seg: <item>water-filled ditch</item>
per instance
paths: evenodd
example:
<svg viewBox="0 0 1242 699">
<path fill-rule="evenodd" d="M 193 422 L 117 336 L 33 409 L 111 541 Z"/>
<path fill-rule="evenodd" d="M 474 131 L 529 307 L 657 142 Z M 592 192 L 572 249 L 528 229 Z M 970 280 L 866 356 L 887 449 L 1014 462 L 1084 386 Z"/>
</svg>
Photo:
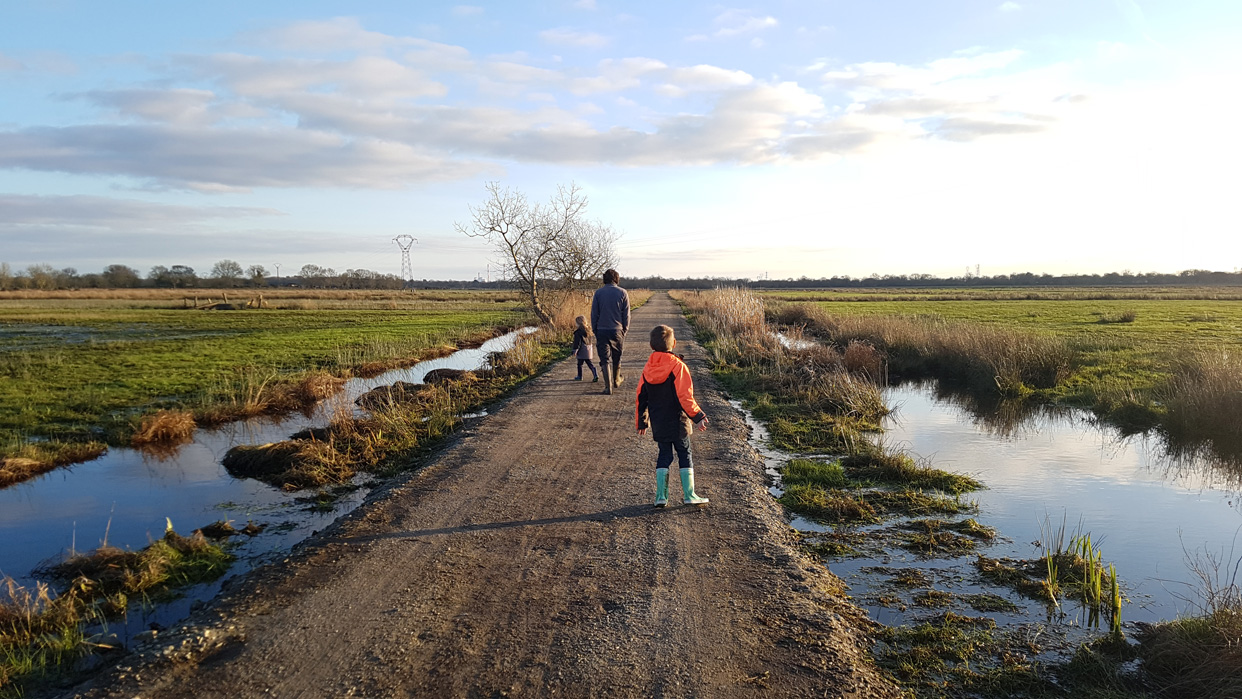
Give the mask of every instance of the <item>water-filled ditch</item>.
<svg viewBox="0 0 1242 699">
<path fill-rule="evenodd" d="M 1123 435 L 1097 424 L 1082 411 L 1043 409 L 1020 415 L 971 409 L 928 384 L 910 384 L 886 389 L 886 403 L 896 409 L 886 421 L 883 444 L 929 459 L 933 467 L 974 476 L 988 489 L 961 496 L 978 504 L 975 520 L 998 531 L 998 538 L 980 546 L 977 552 L 992 558 L 1034 559 L 1043 555 L 1037 544 L 1051 527 L 1090 533 L 1102 550 L 1104 562 L 1114 562 L 1127 600 L 1122 615 L 1124 623 L 1153 622 L 1193 612 L 1197 578 L 1187 564 L 1187 555 L 1208 552 L 1227 559 L 1237 538 L 1234 559 L 1242 555 L 1242 507 L 1236 478 L 1207 464 L 1185 459 L 1174 461 L 1158 439 Z M 980 615 L 963 601 L 971 594 L 993 593 L 1017 605 L 1018 611 L 986 613 L 1004 624 L 1039 622 L 1072 635 L 1087 619 L 1072 600 L 1054 609 L 982 580 L 974 566 L 975 554 L 932 558 L 889 545 L 862 558 L 834 557 L 826 559 L 829 568 L 849 584 L 851 596 L 878 621 L 888 624 L 910 623 L 944 610 L 920 607 L 914 596 L 931 587 L 957 596 L 947 607 L 957 613 Z M 777 469 L 795 455 L 772 449 L 762 426 L 748 416 L 753 441 L 766 460 L 776 497 L 782 492 Z M 795 515 L 792 526 L 812 537 L 830 528 Z M 901 569 L 918 569 L 922 585 L 893 584 Z M 894 525 L 890 523 L 855 529 L 870 532 Z"/>
<path fill-rule="evenodd" d="M 307 413 L 241 421 L 217 428 L 197 430 L 192 440 L 166 456 L 128 448 L 114 448 L 95 460 L 55 471 L 0 491 L 0 576 L 11 576 L 21 584 L 33 584 L 38 566 L 57 561 L 70 550 L 89 551 L 104 542 L 122 548 L 140 549 L 163 534 L 167 518 L 182 534 L 219 520 L 231 520 L 238 529 L 252 521 L 266 528 L 255 537 L 236 536 L 230 541 L 238 561 L 223 579 L 188 591 L 178 601 L 130 614 L 130 618 L 110 630 L 123 633 L 144 630 L 149 623 L 168 624 L 184 616 L 194 602 L 212 597 L 223 581 L 268 560 L 281 557 L 291 547 L 359 505 L 375 484 L 370 475 L 356 477 L 353 489 L 325 506 L 306 502 L 308 493 L 286 493 L 258 481 L 231 477 L 220 462 L 231 447 L 281 441 L 306 428 L 326 425 L 339 409 L 351 409 L 354 399 L 370 390 L 399 381 L 421 383 L 428 372 L 440 368 L 474 370 L 485 366 L 491 353 L 510 349 L 519 335 L 535 330 L 527 327 L 492 339 L 479 346 L 374 377 L 347 381 L 342 391 Z"/>
</svg>

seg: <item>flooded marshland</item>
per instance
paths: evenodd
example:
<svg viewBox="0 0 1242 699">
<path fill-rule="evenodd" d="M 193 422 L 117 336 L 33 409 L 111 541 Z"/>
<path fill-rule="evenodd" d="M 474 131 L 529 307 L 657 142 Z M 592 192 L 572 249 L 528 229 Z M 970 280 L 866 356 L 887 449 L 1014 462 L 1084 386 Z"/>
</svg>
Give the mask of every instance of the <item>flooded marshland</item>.
<svg viewBox="0 0 1242 699">
<path fill-rule="evenodd" d="M 92 461 L 53 471 L 0 492 L 0 572 L 27 586 L 39 578 L 39 567 L 60 561 L 69 551 L 89 551 L 104 542 L 120 548 L 140 549 L 163 534 L 167 520 L 183 533 L 222 520 L 230 521 L 239 529 L 252 522 L 264 528 L 256 537 L 234 536 L 230 546 L 239 559 L 226 577 L 234 576 L 270 559 L 278 559 L 294 545 L 360 504 L 376 483 L 370 475 L 359 475 L 351 487 L 340 488 L 331 499 L 316 499 L 313 492 L 288 493 L 254 480 L 232 478 L 220 462 L 232 447 L 281 441 L 306 428 L 326 425 L 339 410 L 355 410 L 352 402 L 369 390 L 398 382 L 419 383 L 435 368 L 473 370 L 485 367 L 491 354 L 509 349 L 528 328 L 497 337 L 473 348 L 366 379 L 349 379 L 342 391 L 305 414 L 247 420 L 212 429 L 198 429 L 192 440 L 170 453 L 161 454 L 119 447 Z M 151 623 L 166 625 L 182 617 L 196 601 L 213 596 L 222 580 L 188 592 L 181 600 L 150 610 L 141 610 L 119 625 L 130 633 L 144 629 Z"/>
<path fill-rule="evenodd" d="M 883 445 L 929 460 L 933 467 L 973 476 L 987 488 L 961 497 L 977 504 L 976 521 L 997 531 L 996 540 L 980 543 L 976 553 L 992 558 L 1039 559 L 1044 553 L 1038 543 L 1064 524 L 1067 533 L 1089 533 L 1108 563 L 1114 563 L 1126 600 L 1121 617 L 1126 624 L 1159 621 L 1197 612 L 1193 605 L 1200 587 L 1187 559 L 1208 554 L 1228 559 L 1242 557 L 1242 504 L 1236 471 L 1183 454 L 1175 457 L 1161 439 L 1139 435 L 1126 436 L 1098 424 L 1083 411 L 1047 409 L 1016 411 L 1010 406 L 979 406 L 936 391 L 932 384 L 912 384 L 886 389 L 886 402 L 895 410 L 884 424 Z M 1053 622 L 1053 626 L 1081 627 L 1088 618 L 1069 599 L 1056 609 L 983 581 L 974 565 L 976 554 L 928 556 L 893 546 L 864 550 L 864 557 L 828 557 L 829 568 L 849 584 L 851 596 L 877 620 L 887 624 L 909 623 L 933 612 L 923 596 L 929 588 L 951 592 L 959 601 L 986 592 L 1004 597 L 1015 605 L 1009 611 L 989 614 L 1006 623 Z M 773 495 L 781 493 L 778 468 L 794 456 L 767 447 L 763 428 L 752 420 L 753 435 L 774 477 Z M 793 526 L 813 537 L 830 529 L 797 516 Z M 901 569 L 921 570 L 920 585 L 896 584 Z M 963 601 L 934 605 L 970 615 L 979 613 Z M 875 532 L 896 526 L 892 523 L 856 528 L 857 533 Z"/>
</svg>

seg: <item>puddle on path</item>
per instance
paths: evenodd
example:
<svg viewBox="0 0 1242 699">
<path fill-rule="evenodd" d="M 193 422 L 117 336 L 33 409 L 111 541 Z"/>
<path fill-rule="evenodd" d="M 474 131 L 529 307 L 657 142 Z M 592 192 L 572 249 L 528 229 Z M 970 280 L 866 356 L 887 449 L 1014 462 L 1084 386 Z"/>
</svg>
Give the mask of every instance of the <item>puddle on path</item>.
<svg viewBox="0 0 1242 699">
<path fill-rule="evenodd" d="M 224 579 L 241 573 L 269 559 L 281 557 L 292 546 L 359 505 L 371 490 L 372 477 L 360 474 L 355 483 L 362 487 L 341 497 L 329 508 L 316 512 L 296 500 L 311 493 L 286 493 L 255 480 L 232 478 L 220 461 L 233 446 L 281 441 L 301 429 L 325 425 L 342 403 L 350 408 L 358 396 L 374 388 L 400 381 L 420 383 L 429 371 L 441 368 L 474 370 L 485 366 L 490 353 L 510 349 L 518 336 L 535 330 L 529 327 L 491 339 L 479 347 L 459 350 L 451 355 L 366 379 L 350 379 L 342 392 L 322 402 L 308 414 L 254 419 L 196 431 L 194 439 L 165 459 L 129 448 L 114 448 L 98 459 L 52 472 L 0 492 L 0 576 L 9 575 L 25 586 L 34 582 L 33 572 L 39 565 L 57 561 L 72 548 L 81 551 L 97 548 L 107 532 L 107 543 L 122 548 L 140 549 L 163 534 L 167 517 L 182 534 L 223 518 L 240 528 L 250 520 L 268 527 L 257 537 L 233 536 L 238 561 Z M 191 604 L 214 595 L 222 581 L 188 591 L 185 598 L 127 622 L 141 632 L 153 619 L 164 626 L 186 615 Z"/>
<path fill-rule="evenodd" d="M 1186 598 L 1194 594 L 1194 577 L 1186 562 L 1186 552 L 1229 553 L 1236 539 L 1242 545 L 1242 505 L 1236 479 L 1209 466 L 1186 461 L 1171 463 L 1158 440 L 1123 436 L 1095 425 L 1086 412 L 1045 410 L 1022 421 L 972 413 L 923 384 L 886 389 L 886 403 L 896 409 L 885 425 L 884 444 L 930 459 L 934 467 L 975 476 L 989 488 L 963 497 L 978 502 L 977 521 L 998 531 L 998 540 L 978 550 L 989 557 L 1037 558 L 1042 525 L 1066 523 L 1068 531 L 1079 528 L 1101 543 L 1104 562 L 1114 562 L 1128 600 L 1122 612 L 1125 624 L 1171 619 L 1188 610 Z M 1060 632 L 1083 624 L 1082 611 L 1069 601 L 1050 619 L 1044 604 L 1024 599 L 1008 589 L 982 584 L 973 565 L 974 555 L 931 559 L 894 547 L 878 557 L 828 559 L 828 567 L 849 584 L 851 596 L 879 622 L 898 625 L 943 611 L 910 606 L 911 595 L 929 586 L 894 591 L 892 569 L 917 568 L 925 572 L 935 588 L 959 594 L 996 593 L 1023 608 L 1018 614 L 987 613 L 1002 624 L 1054 621 Z M 764 457 L 775 497 L 782 493 L 777 468 L 794 456 L 769 447 L 765 429 L 743 410 L 752 429 L 752 442 Z M 796 515 L 791 524 L 802 532 L 825 532 L 828 528 Z M 952 611 L 976 616 L 981 614 L 959 603 Z"/>
</svg>

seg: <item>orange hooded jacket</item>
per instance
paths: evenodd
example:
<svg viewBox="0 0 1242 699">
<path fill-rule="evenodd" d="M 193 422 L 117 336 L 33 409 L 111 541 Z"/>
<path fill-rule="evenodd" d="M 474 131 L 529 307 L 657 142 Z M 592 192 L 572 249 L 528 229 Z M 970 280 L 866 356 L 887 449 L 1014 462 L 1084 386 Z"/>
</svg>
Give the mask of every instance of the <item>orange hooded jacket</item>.
<svg viewBox="0 0 1242 699">
<path fill-rule="evenodd" d="M 692 379 L 687 366 L 679 357 L 669 352 L 653 351 L 643 370 L 636 391 L 636 429 L 651 429 L 652 438 L 658 442 L 672 441 L 689 436 L 692 430 L 691 419 L 696 424 L 702 421 L 706 416 L 694 398 Z"/>
</svg>

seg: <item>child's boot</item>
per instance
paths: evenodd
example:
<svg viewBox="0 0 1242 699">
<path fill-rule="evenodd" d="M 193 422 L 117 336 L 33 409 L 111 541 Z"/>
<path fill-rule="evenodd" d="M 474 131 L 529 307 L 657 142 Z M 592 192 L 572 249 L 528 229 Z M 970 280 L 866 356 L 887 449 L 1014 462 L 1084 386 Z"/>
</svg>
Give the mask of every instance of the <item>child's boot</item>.
<svg viewBox="0 0 1242 699">
<path fill-rule="evenodd" d="M 667 489 L 669 468 L 658 468 L 656 471 L 656 498 L 654 504 L 655 507 L 662 508 L 667 505 Z"/>
<path fill-rule="evenodd" d="M 590 365 L 591 370 L 593 375 L 593 383 L 599 381 L 599 376 L 597 371 L 594 365 Z"/>
<path fill-rule="evenodd" d="M 695 493 L 694 486 L 694 475 L 692 467 L 685 469 L 680 469 L 680 478 L 682 483 L 683 493 L 683 502 L 686 504 L 703 505 L 710 501 L 706 498 L 700 497 Z"/>
<path fill-rule="evenodd" d="M 582 376 L 582 372 L 580 367 L 579 367 L 577 375 L 574 380 L 577 381 L 581 381 L 583 377 Z"/>
</svg>

